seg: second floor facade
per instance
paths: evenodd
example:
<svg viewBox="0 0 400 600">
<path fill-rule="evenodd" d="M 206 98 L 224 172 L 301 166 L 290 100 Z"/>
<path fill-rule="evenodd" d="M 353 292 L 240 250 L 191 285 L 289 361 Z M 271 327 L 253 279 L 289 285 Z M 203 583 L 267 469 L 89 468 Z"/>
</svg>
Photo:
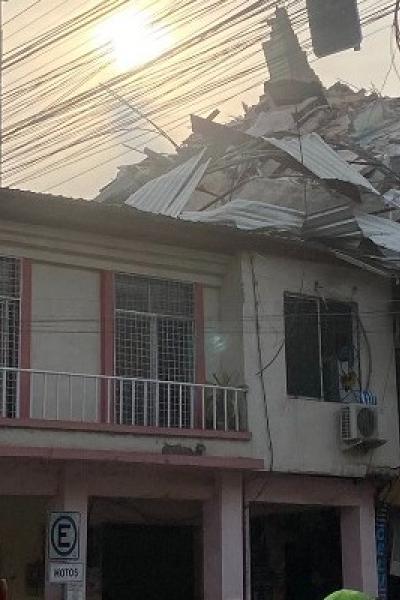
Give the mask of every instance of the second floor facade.
<svg viewBox="0 0 400 600">
<path fill-rule="evenodd" d="M 87 202 L 55 199 L 28 200 L 11 203 L 0 226 L 0 308 L 1 344 L 0 445 L 58 449 L 166 454 L 180 452 L 217 460 L 262 460 L 266 469 L 282 472 L 329 474 L 339 476 L 361 477 L 397 466 L 400 457 L 391 281 L 308 249 L 235 234 L 221 228 L 192 225 L 122 213 L 117 209 L 89 206 Z M 371 403 L 379 421 L 379 447 L 347 452 L 340 437 L 340 418 L 343 407 Z"/>
</svg>

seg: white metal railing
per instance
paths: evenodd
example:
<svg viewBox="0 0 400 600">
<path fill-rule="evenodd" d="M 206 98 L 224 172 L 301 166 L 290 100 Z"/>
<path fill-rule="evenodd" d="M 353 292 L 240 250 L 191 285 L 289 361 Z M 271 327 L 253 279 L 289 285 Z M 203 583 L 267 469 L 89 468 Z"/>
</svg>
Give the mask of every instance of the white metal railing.
<svg viewBox="0 0 400 600">
<path fill-rule="evenodd" d="M 21 414 L 21 402 L 29 402 L 29 414 L 32 419 L 67 421 L 75 421 L 83 423 L 105 423 L 135 426 L 230 431 L 236 432 L 247 431 L 247 416 L 246 391 L 242 388 L 149 379 L 84 374 L 31 369 L 21 369 L 0 367 L 0 417 L 18 418 Z"/>
</svg>

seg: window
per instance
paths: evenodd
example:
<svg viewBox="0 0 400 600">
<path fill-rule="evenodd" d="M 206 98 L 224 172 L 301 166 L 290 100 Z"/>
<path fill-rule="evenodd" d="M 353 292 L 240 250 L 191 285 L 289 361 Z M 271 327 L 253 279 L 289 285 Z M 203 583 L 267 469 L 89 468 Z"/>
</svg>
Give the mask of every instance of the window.
<svg viewBox="0 0 400 600">
<path fill-rule="evenodd" d="M 157 425 L 164 426 L 189 426 L 191 417 L 191 395 L 193 391 L 190 386 L 166 385 L 158 382 L 184 382 L 189 383 L 194 381 L 194 300 L 193 285 L 179 282 L 130 275 L 118 274 L 116 278 L 115 365 L 117 376 L 129 378 L 142 378 L 151 382 L 137 382 L 134 389 L 135 397 L 134 405 L 130 400 L 133 383 L 127 382 L 120 383 L 126 388 L 119 391 L 120 399 L 117 418 L 124 423 Z"/>
<path fill-rule="evenodd" d="M 0 257 L 0 367 L 18 368 L 19 362 L 20 315 L 20 264 L 17 259 L 4 257 Z M 13 371 L 7 371 L 1 375 L 0 382 L 0 416 L 7 417 L 15 417 L 17 410 L 17 373 Z"/>
<path fill-rule="evenodd" d="M 287 389 L 289 395 L 321 399 L 328 401 L 352 401 L 360 391 L 357 320 L 355 318 L 355 307 L 351 304 L 309 297 L 285 294 L 284 300 Z"/>
</svg>

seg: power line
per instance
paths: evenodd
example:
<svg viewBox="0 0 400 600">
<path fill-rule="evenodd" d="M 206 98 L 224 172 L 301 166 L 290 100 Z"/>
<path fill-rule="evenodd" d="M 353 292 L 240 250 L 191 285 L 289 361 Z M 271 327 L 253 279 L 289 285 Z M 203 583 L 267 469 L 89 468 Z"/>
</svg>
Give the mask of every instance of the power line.
<svg viewBox="0 0 400 600">
<path fill-rule="evenodd" d="M 35 1 L 25 8 L 8 19 L 4 21 L 3 26 L 6 26 L 13 21 L 30 10 L 35 6 L 39 4 L 42 0 L 35 0 Z"/>
<path fill-rule="evenodd" d="M 276 2 L 249 2 L 238 10 L 234 1 L 214 2 L 207 0 L 201 3 L 194 0 L 174 3 L 174 9 L 162 10 L 156 0 L 152 4 L 155 9 L 151 24 L 162 23 L 167 14 L 170 19 L 169 27 L 178 32 L 188 26 L 194 15 L 199 19 L 198 35 L 189 35 L 185 29 L 183 39 L 159 58 L 124 74 L 108 77 L 110 53 L 92 54 L 85 63 L 73 57 L 75 64 L 54 66 L 48 79 L 44 69 L 35 80 L 23 82 L 23 95 L 15 87 L 6 100 L 12 106 L 13 98 L 20 96 L 14 111 L 30 113 L 5 128 L 6 152 L 6 164 L 8 183 L 15 184 L 18 173 L 24 173 L 24 181 L 36 175 L 39 167 L 43 173 L 52 168 L 56 156 L 62 157 L 69 149 L 86 147 L 81 156 L 91 151 L 89 141 L 97 137 L 107 114 L 116 115 L 106 119 L 110 124 L 105 134 L 111 144 L 118 145 L 119 141 L 113 141 L 115 129 L 126 125 L 127 114 L 108 101 L 98 84 L 87 88 L 87 82 L 98 69 L 104 69 L 106 85 L 165 129 L 165 117 L 173 112 L 198 112 L 200 103 L 221 95 L 221 91 L 235 84 L 237 88 L 234 98 L 246 89 L 260 84 L 248 85 L 249 78 L 267 70 L 259 47 L 265 36 L 265 19 L 269 10 L 273 10 Z M 13 50 L 11 56 L 24 62 L 30 52 L 40 54 L 44 44 L 55 44 L 59 35 L 76 35 L 73 28 L 87 27 L 88 18 L 101 18 L 105 3 L 99 2 L 95 13 L 86 10 L 81 19 L 77 17 L 40 36 L 28 49 L 27 43 Z M 294 15 L 297 31 L 305 30 L 304 21 L 306 15 L 303 3 L 295 0 L 287 4 Z M 363 13 L 363 22 L 379 19 L 395 3 L 381 2 Z M 31 109 L 47 99 L 54 98 L 45 109 L 36 114 Z M 55 96 L 60 84 L 66 87 L 61 103 Z M 69 91 L 79 88 L 78 82 L 84 91 L 76 96 Z M 217 15 L 213 24 L 206 23 L 210 14 Z M 247 60 L 251 62 L 248 69 L 238 69 Z M 183 89 L 185 93 L 176 95 L 176 91 Z M 233 67 L 228 75 L 230 60 Z M 308 39 L 303 42 L 303 47 L 309 43 Z M 40 148 L 37 142 L 38 138 L 42 143 Z"/>
</svg>

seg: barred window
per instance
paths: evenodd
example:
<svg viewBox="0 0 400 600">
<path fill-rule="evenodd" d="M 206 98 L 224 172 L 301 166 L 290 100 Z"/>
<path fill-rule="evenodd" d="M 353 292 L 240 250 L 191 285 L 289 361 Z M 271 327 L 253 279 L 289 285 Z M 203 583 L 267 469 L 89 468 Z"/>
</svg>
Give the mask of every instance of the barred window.
<svg viewBox="0 0 400 600">
<path fill-rule="evenodd" d="M 20 312 L 20 263 L 17 259 L 5 257 L 0 257 L 0 367 L 17 368 L 19 364 Z M 13 371 L 7 371 L 0 377 L 0 415 L 3 417 L 16 417 L 17 384 L 17 374 Z"/>
<path fill-rule="evenodd" d="M 115 279 L 116 296 L 115 335 L 115 368 L 117 376 L 125 378 L 144 378 L 152 383 L 135 384 L 134 406 L 131 400 L 132 386 L 129 382 L 122 382 L 124 389 L 119 388 L 116 419 L 124 423 L 157 425 L 164 426 L 189 426 L 191 415 L 191 397 L 192 389 L 188 386 L 175 386 L 157 382 L 194 382 L 194 300 L 193 285 L 179 282 L 132 275 L 118 274 Z"/>
</svg>

